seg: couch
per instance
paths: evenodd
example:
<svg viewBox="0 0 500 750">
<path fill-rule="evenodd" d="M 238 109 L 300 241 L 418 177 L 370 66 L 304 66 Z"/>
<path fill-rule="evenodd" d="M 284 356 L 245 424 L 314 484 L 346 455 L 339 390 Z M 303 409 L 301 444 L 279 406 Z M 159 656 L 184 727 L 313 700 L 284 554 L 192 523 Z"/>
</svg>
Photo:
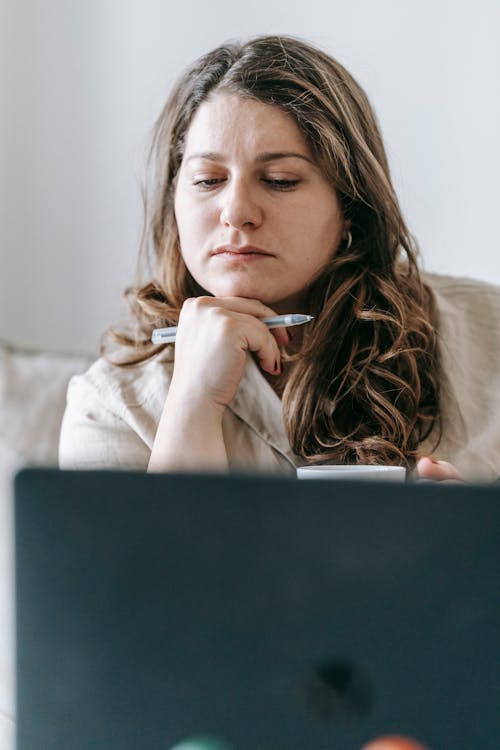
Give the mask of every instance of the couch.
<svg viewBox="0 0 500 750">
<path fill-rule="evenodd" d="M 14 566 L 12 480 L 15 473 L 19 468 L 29 465 L 57 466 L 59 430 L 64 409 L 68 382 L 72 375 L 84 371 L 96 355 L 57 353 L 22 349 L 0 341 L 0 588 L 0 750 L 14 750 L 15 683 L 14 618 Z"/>
</svg>

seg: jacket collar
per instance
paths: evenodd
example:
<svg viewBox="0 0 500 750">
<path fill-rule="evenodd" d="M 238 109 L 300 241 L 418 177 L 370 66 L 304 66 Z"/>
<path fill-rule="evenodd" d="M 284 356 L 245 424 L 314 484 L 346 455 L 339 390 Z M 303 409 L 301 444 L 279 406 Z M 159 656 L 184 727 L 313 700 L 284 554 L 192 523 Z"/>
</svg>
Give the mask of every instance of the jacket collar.
<svg viewBox="0 0 500 750">
<path fill-rule="evenodd" d="M 248 352 L 246 366 L 236 395 L 228 408 L 239 418 L 243 421 L 269 445 L 287 459 L 294 468 L 299 460 L 292 452 L 283 422 L 281 400 L 262 374 L 252 355 Z"/>
</svg>

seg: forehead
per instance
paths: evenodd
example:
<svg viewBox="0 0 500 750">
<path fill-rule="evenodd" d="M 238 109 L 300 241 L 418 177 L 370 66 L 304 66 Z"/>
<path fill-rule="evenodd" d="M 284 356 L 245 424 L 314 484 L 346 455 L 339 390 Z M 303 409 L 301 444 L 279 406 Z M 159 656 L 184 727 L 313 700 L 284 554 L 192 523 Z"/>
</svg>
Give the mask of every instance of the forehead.
<svg viewBox="0 0 500 750">
<path fill-rule="evenodd" d="M 252 153 L 291 150 L 311 158 L 310 150 L 299 128 L 291 116 L 284 112 L 281 108 L 234 94 L 216 93 L 200 105 L 191 123 L 186 136 L 185 156 L 201 151 L 217 152 L 223 154 L 231 152 Z"/>
</svg>

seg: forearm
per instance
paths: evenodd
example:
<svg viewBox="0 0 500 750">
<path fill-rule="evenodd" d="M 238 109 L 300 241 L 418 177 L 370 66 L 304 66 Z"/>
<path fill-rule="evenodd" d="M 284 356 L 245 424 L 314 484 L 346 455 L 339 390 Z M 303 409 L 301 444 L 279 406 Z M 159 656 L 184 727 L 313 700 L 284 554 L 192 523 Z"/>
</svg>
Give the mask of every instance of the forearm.
<svg viewBox="0 0 500 750">
<path fill-rule="evenodd" d="M 228 467 L 227 453 L 222 432 L 222 418 L 224 409 L 207 404 L 197 405 L 192 401 L 178 400 L 169 392 L 157 431 L 148 467 L 148 472 L 175 471 L 227 471 Z"/>
</svg>

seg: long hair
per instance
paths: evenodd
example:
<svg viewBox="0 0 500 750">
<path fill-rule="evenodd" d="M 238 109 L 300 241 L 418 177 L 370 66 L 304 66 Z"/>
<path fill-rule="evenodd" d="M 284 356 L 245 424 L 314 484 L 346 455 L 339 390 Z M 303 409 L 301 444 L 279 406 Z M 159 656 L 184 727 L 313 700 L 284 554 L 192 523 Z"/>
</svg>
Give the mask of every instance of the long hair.
<svg viewBox="0 0 500 750">
<path fill-rule="evenodd" d="M 122 346 L 118 354 L 107 354 L 116 363 L 127 365 L 147 360 L 163 347 L 150 344 L 151 329 L 176 323 L 185 298 L 204 293 L 187 269 L 181 254 L 174 212 L 175 180 L 182 161 L 187 130 L 198 107 L 215 91 L 225 91 L 278 107 L 294 119 L 324 176 L 337 191 L 344 219 L 351 221 L 352 244 L 341 244 L 319 278 L 308 289 L 308 310 L 316 318 L 298 353 L 287 356 L 291 369 L 282 397 L 283 417 L 293 452 L 311 462 L 376 463 L 414 464 L 419 444 L 432 433 L 440 434 L 439 369 L 434 301 L 430 289 L 423 283 L 417 265 L 418 248 L 405 224 L 391 181 L 380 129 L 366 94 L 345 68 L 327 54 L 302 41 L 290 37 L 266 36 L 241 44 L 224 44 L 201 58 L 180 78 L 156 123 L 149 161 L 151 169 L 150 192 L 145 197 L 145 219 L 141 259 L 149 265 L 149 278 L 128 291 L 136 328 L 129 333 L 114 333 L 114 341 Z"/>
</svg>

